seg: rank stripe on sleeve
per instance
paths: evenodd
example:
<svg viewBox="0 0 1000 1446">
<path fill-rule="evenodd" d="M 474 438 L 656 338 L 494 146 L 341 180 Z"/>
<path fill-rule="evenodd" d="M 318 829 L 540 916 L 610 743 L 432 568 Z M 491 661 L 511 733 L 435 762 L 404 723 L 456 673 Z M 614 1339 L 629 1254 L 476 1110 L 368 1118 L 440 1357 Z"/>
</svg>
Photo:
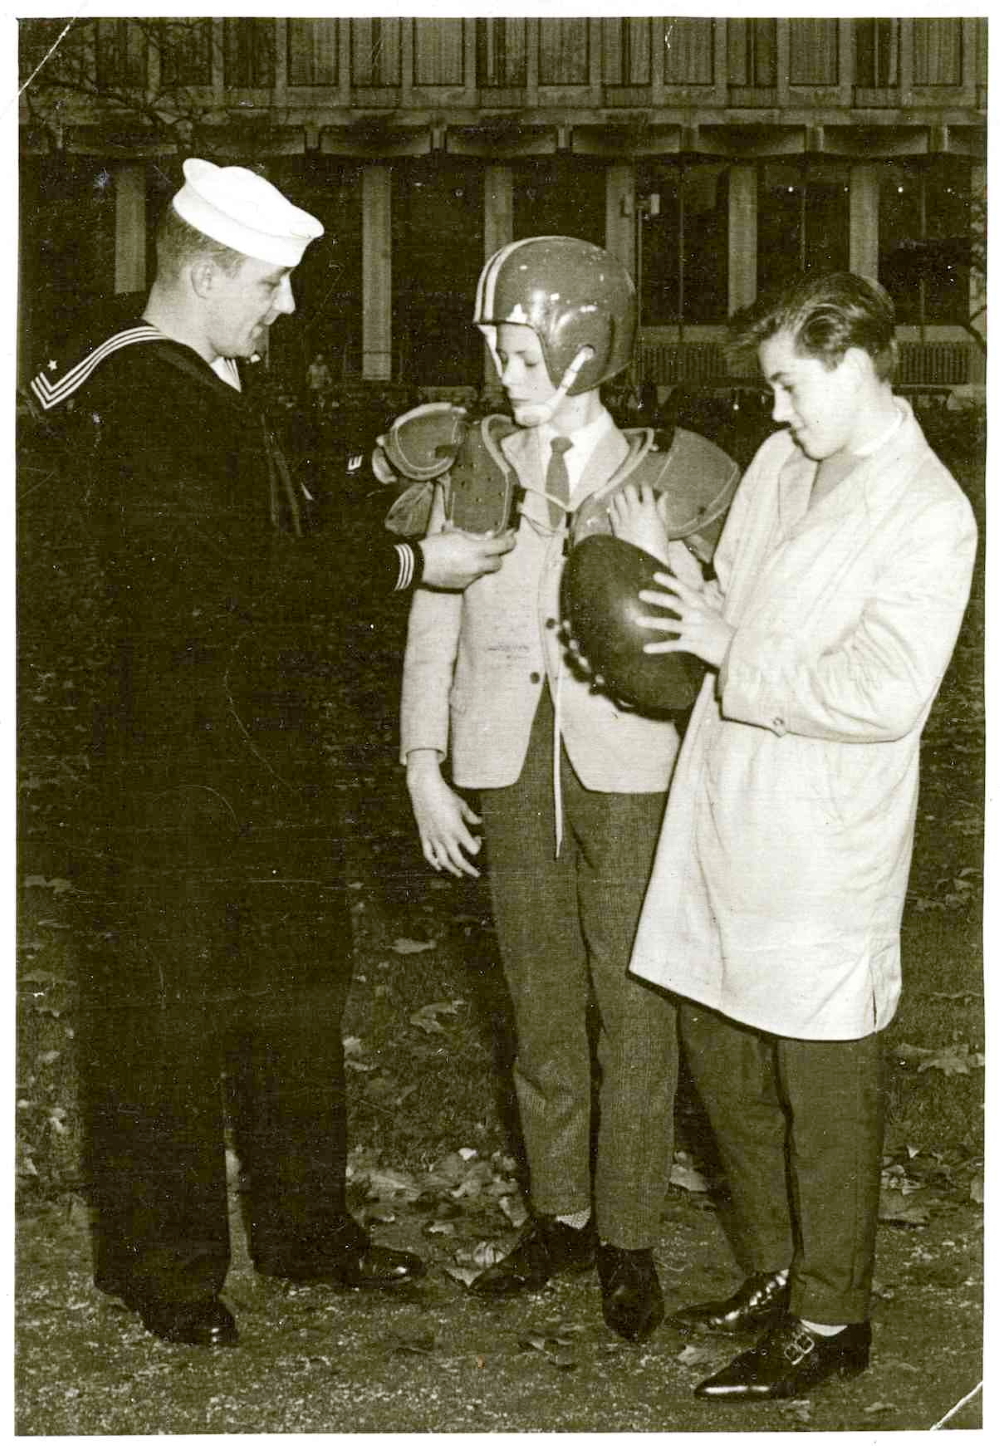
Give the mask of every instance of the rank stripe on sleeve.
<svg viewBox="0 0 1000 1446">
<path fill-rule="evenodd" d="M 164 340 L 163 333 L 151 325 L 144 324 L 113 334 L 90 352 L 53 385 L 45 373 L 54 366 L 51 362 L 40 370 L 30 383 L 31 390 L 44 409 L 48 410 L 67 400 L 105 359 L 121 348 L 142 342 Z"/>
</svg>

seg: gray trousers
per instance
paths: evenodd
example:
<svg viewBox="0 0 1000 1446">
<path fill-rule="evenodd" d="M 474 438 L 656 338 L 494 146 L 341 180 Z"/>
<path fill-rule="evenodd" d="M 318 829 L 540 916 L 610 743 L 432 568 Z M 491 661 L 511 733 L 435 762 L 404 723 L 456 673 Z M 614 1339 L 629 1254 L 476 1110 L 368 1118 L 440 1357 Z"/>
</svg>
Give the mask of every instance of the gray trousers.
<svg viewBox="0 0 1000 1446">
<path fill-rule="evenodd" d="M 664 794 L 609 794 L 585 790 L 562 752 L 563 840 L 559 858 L 555 857 L 552 706 L 544 691 L 521 776 L 513 786 L 482 791 L 481 805 L 496 928 L 515 1017 L 517 1048 L 514 1076 L 536 1212 L 565 1215 L 593 1207 L 601 1238 L 626 1250 L 649 1247 L 657 1238 L 673 1153 L 673 1112 L 678 1056 L 674 1006 L 667 997 L 628 975 L 628 962 L 664 809 Z M 592 1180 L 590 1156 L 592 1075 L 587 1007 L 593 998 L 598 1019 L 599 1113 L 596 1167 Z"/>
<path fill-rule="evenodd" d="M 844 1041 L 797 1040 L 761 1032 L 686 1002 L 678 1010 L 685 1056 L 709 1117 L 730 1188 L 740 1264 L 747 1272 L 791 1269 L 791 1312 L 819 1323 L 838 1324 L 862 1321 L 867 1318 L 874 1264 L 884 1126 L 884 1100 L 880 1034 Z"/>
</svg>

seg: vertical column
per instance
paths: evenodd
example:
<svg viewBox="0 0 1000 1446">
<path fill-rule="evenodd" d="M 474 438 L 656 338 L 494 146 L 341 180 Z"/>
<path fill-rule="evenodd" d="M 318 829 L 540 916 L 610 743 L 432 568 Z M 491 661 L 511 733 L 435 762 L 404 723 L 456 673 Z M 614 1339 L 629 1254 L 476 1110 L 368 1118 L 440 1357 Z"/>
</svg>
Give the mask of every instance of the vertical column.
<svg viewBox="0 0 1000 1446">
<path fill-rule="evenodd" d="M 513 232 L 513 180 L 511 166 L 492 164 L 486 167 L 484 182 L 484 259 L 514 239 Z"/>
<path fill-rule="evenodd" d="M 115 186 L 116 209 L 115 214 L 115 292 L 119 294 L 143 290 L 146 284 L 146 186 L 145 165 L 141 162 L 129 162 L 116 169 Z"/>
<path fill-rule="evenodd" d="M 606 219 L 605 242 L 606 249 L 614 255 L 633 273 L 635 269 L 635 228 L 636 224 L 635 207 L 635 170 L 632 164 L 619 164 L 608 167 L 606 174 Z"/>
<path fill-rule="evenodd" d="M 987 298 L 985 277 L 972 267 L 969 278 L 969 311 L 972 326 L 983 338 L 985 346 L 986 330 L 986 309 Z M 978 213 L 978 208 L 986 196 L 987 173 L 985 165 L 972 165 L 970 176 L 970 197 L 974 211 L 974 224 L 982 227 L 985 232 L 986 222 L 985 213 Z M 984 367 L 985 353 L 974 357 L 974 365 L 980 369 Z M 985 375 L 973 379 L 985 381 Z"/>
<path fill-rule="evenodd" d="M 484 188 L 484 260 L 514 239 L 513 228 L 513 170 L 509 165 L 491 164 L 485 168 Z M 481 378 L 490 389 L 496 386 L 496 370 L 485 341 L 481 352 L 482 362 Z"/>
<path fill-rule="evenodd" d="M 731 168 L 729 181 L 728 304 L 730 315 L 753 302 L 756 296 L 757 268 L 757 173 L 754 165 L 736 165 Z"/>
<path fill-rule="evenodd" d="M 386 165 L 368 165 L 362 170 L 362 352 L 362 376 L 371 380 L 390 380 L 392 375 L 392 326 L 391 189 L 391 170 Z"/>
<path fill-rule="evenodd" d="M 852 271 L 873 280 L 878 280 L 879 228 L 879 169 L 875 164 L 863 163 L 851 167 L 850 180 L 850 209 L 849 264 Z"/>
</svg>

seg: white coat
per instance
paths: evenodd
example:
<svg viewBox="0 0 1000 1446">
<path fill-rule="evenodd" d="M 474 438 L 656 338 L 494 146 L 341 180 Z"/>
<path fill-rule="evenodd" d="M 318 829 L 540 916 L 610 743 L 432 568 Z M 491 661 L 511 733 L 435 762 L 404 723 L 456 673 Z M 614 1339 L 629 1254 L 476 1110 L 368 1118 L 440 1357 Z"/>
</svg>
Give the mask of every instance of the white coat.
<svg viewBox="0 0 1000 1446">
<path fill-rule="evenodd" d="M 832 1040 L 861 1037 L 885 1027 L 894 1015 L 901 987 L 900 924 L 912 851 L 921 732 L 952 651 L 969 593 L 976 543 L 975 522 L 967 499 L 929 447 L 907 403 L 897 400 L 905 419 L 890 438 L 812 509 L 806 510 L 816 467 L 783 431 L 765 441 L 738 490 L 714 559 L 726 618 L 736 629 L 724 667 L 705 679 L 679 757 L 630 968 L 635 974 L 758 1029 L 792 1038 Z"/>
</svg>

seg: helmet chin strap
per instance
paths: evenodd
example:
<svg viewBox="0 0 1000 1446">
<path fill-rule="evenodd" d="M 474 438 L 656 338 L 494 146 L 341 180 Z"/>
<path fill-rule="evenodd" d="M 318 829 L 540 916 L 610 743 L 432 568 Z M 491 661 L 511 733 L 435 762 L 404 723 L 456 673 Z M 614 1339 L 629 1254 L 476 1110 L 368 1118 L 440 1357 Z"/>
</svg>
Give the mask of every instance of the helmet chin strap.
<svg viewBox="0 0 1000 1446">
<path fill-rule="evenodd" d="M 579 350 L 566 370 L 558 388 L 545 403 L 530 403 L 515 408 L 515 418 L 520 425 L 531 427 L 542 425 L 550 421 L 568 394 L 582 368 L 595 354 L 594 349 L 586 344 Z"/>
</svg>

